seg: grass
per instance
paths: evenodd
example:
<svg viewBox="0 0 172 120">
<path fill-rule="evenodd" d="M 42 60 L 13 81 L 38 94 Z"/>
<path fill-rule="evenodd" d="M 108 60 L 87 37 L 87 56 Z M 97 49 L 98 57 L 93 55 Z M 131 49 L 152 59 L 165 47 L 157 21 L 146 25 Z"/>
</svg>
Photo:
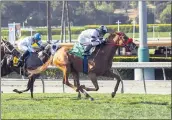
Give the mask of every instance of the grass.
<svg viewBox="0 0 172 120">
<path fill-rule="evenodd" d="M 86 99 L 82 98 L 81 100 L 76 99 L 77 94 L 61 94 L 63 93 L 57 94 L 34 94 L 35 98 L 30 100 L 30 94 L 2 94 L 1 99 L 2 97 L 1 107 L 2 105 L 2 119 L 68 119 L 96 119 L 125 119 L 123 118 L 130 119 L 171 119 L 171 95 L 152 95 L 146 94 L 148 95 L 140 94 L 117 94 L 115 98 L 111 99 L 110 94 L 91 94 L 95 99 L 95 101 L 90 101 Z"/>
</svg>

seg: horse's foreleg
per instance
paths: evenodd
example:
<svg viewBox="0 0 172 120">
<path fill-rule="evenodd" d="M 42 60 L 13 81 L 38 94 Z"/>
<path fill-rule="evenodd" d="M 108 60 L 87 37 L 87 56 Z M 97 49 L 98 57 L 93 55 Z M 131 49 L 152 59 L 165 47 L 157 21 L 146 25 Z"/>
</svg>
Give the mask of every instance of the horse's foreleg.
<svg viewBox="0 0 172 120">
<path fill-rule="evenodd" d="M 112 92 L 112 97 L 114 97 L 115 96 L 119 86 L 120 81 L 121 82 L 123 82 L 119 74 L 117 73 L 113 73 L 113 72 L 109 70 L 109 71 L 106 72 L 103 76 L 107 77 L 116 78 L 117 82 L 115 88 L 114 87 L 114 92 Z M 122 83 L 122 85 L 123 85 L 123 84 Z M 123 88 L 123 87 L 122 86 L 122 88 Z"/>
<path fill-rule="evenodd" d="M 31 94 L 31 98 L 33 98 L 33 90 L 35 79 L 35 77 L 32 77 L 31 80 L 31 85 L 30 90 Z"/>
</svg>

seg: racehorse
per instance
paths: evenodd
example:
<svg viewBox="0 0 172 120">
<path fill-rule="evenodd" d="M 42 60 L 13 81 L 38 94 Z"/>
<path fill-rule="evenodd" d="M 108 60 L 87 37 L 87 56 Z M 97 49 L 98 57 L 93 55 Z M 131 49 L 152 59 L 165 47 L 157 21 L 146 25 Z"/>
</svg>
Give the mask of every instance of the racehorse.
<svg viewBox="0 0 172 120">
<path fill-rule="evenodd" d="M 19 57 L 20 55 L 20 54 L 9 42 L 3 39 L 1 41 L 1 70 L 2 68 L 1 72 L 1 76 L 5 76 L 11 73 L 12 71 L 13 73 L 13 67 L 11 65 L 13 57 Z"/>
<path fill-rule="evenodd" d="M 51 54 L 49 48 L 50 50 L 50 45 L 48 44 L 45 48 L 45 50 L 40 52 L 43 55 L 38 56 L 38 54 L 36 53 L 32 53 L 26 58 L 24 66 L 25 67 L 19 68 L 13 65 L 13 61 L 14 57 L 20 58 L 19 57 L 21 53 L 16 50 L 13 45 L 10 44 L 10 42 L 2 40 L 1 45 L 1 49 L 2 51 L 3 48 L 3 52 L 1 51 L 1 53 L 5 55 L 4 56 L 1 61 L 1 76 L 4 76 L 9 74 L 14 71 L 17 72 L 17 73 L 25 76 L 28 77 L 29 73 L 28 75 L 27 69 L 34 69 L 41 65 L 47 61 Z M 33 98 L 33 88 L 34 82 L 37 77 L 39 77 L 40 74 L 36 74 L 32 76 L 29 76 L 29 80 L 27 86 L 28 87 L 24 90 L 20 90 L 20 91 L 16 89 L 13 90 L 14 92 L 19 93 L 19 94 L 27 91 L 30 90 L 31 94 L 31 98 Z"/>
<path fill-rule="evenodd" d="M 99 88 L 97 81 L 97 76 L 103 76 L 107 77 L 116 78 L 117 82 L 113 92 L 112 92 L 111 96 L 114 97 L 118 89 L 119 84 L 121 80 L 121 77 L 117 74 L 119 73 L 113 73 L 111 69 L 114 55 L 115 55 L 116 51 L 119 47 L 125 47 L 130 51 L 135 49 L 136 48 L 136 44 L 123 33 L 121 32 L 116 32 L 114 33 L 110 33 L 110 34 L 107 38 L 106 43 L 96 47 L 94 52 L 92 54 L 88 59 L 88 73 L 87 73 L 92 82 L 95 87 L 96 88 L 89 88 L 84 85 L 80 85 L 79 78 L 79 72 L 83 72 L 83 59 L 72 54 L 68 52 L 71 49 L 68 47 L 63 47 L 57 51 L 53 57 L 49 57 L 51 58 L 43 65 L 34 70 L 30 70 L 27 72 L 31 73 L 31 75 L 40 73 L 41 72 L 47 69 L 48 65 L 51 64 L 57 66 L 63 73 L 63 83 L 72 88 L 76 91 L 80 91 L 85 94 L 85 95 L 93 100 L 93 98 L 82 90 L 86 89 L 84 90 L 88 91 L 97 91 Z M 75 86 L 71 84 L 68 79 L 69 73 L 71 73 L 75 82 Z M 80 93 L 77 95 L 80 96 Z"/>
</svg>

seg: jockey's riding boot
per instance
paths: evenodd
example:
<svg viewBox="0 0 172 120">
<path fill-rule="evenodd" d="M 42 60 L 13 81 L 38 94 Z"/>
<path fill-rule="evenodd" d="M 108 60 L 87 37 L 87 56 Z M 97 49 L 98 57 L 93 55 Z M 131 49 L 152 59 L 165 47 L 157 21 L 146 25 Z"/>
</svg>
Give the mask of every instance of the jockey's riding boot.
<svg viewBox="0 0 172 120">
<path fill-rule="evenodd" d="M 17 67 L 23 67 L 24 63 L 23 62 L 28 55 L 29 55 L 29 51 L 28 50 L 24 52 L 20 57 L 18 62 Z"/>
<path fill-rule="evenodd" d="M 92 45 L 88 45 L 85 49 L 85 50 L 83 54 L 83 56 L 90 56 L 90 50 L 92 47 Z"/>
</svg>

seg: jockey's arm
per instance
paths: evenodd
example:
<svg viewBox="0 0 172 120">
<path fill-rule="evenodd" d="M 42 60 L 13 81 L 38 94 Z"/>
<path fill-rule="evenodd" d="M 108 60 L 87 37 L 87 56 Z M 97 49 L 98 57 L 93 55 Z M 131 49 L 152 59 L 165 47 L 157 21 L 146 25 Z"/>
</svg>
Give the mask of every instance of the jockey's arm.
<svg viewBox="0 0 172 120">
<path fill-rule="evenodd" d="M 91 36 L 91 40 L 92 46 L 96 46 L 102 43 L 103 41 L 103 39 L 99 38 L 99 35 L 96 31 L 92 33 Z"/>
<path fill-rule="evenodd" d="M 41 40 L 37 42 L 37 44 L 40 48 L 42 45 L 42 41 Z"/>
<path fill-rule="evenodd" d="M 40 50 L 44 50 L 44 47 L 41 40 L 38 42 L 37 41 L 37 45 L 42 49 Z"/>
</svg>

